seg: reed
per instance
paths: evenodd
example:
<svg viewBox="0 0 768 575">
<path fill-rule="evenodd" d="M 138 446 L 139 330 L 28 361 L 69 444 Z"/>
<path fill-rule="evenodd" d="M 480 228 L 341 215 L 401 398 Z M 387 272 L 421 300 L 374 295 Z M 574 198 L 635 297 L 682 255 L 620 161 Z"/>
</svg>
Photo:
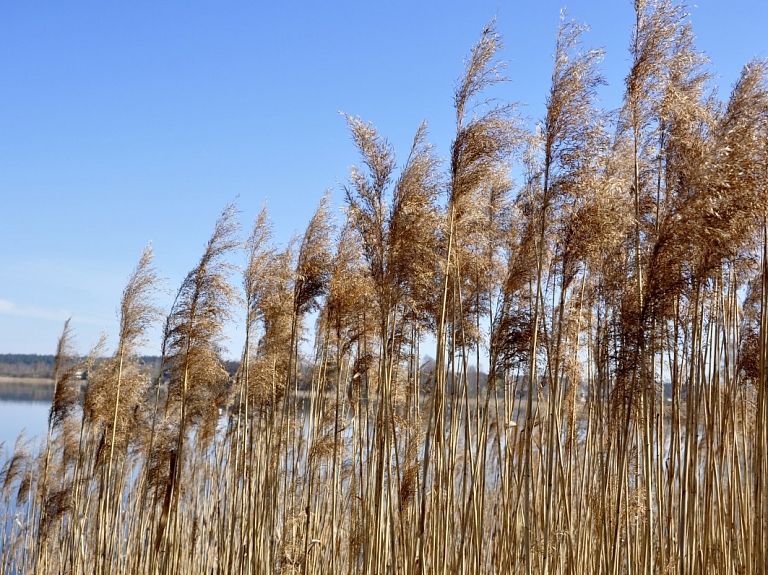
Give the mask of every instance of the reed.
<svg viewBox="0 0 768 575">
<path fill-rule="evenodd" d="M 4 573 L 463 573 L 763 573 L 768 555 L 768 434 L 768 269 L 768 62 L 750 61 L 728 98 L 720 102 L 682 6 L 668 0 L 637 1 L 624 103 L 616 112 L 598 108 L 602 51 L 583 47 L 586 27 L 561 15 L 545 114 L 536 130 L 527 131 L 514 105 L 491 97 L 507 91 L 495 22 L 488 24 L 465 63 L 454 93 L 456 131 L 444 166 L 421 124 L 403 163 L 373 124 L 345 115 L 359 158 L 344 188 L 345 222 L 337 229 L 327 193 L 303 233 L 283 247 L 274 242 L 266 207 L 258 215 L 247 239 L 240 240 L 234 205 L 224 209 L 201 256 L 182 284 L 164 322 L 161 374 L 144 374 L 134 353 L 159 315 L 153 300 L 158 280 L 147 248 L 123 291 L 117 348 L 105 358 L 103 342 L 80 359 L 67 321 L 57 350 L 56 385 L 46 441 L 39 449 L 21 436 L 0 470 L 0 570 Z M 224 370 L 224 327 L 243 309 L 245 341 L 236 375 Z M 421 358 L 427 340 L 435 360 Z M 85 368 L 88 382 L 74 378 Z"/>
</svg>

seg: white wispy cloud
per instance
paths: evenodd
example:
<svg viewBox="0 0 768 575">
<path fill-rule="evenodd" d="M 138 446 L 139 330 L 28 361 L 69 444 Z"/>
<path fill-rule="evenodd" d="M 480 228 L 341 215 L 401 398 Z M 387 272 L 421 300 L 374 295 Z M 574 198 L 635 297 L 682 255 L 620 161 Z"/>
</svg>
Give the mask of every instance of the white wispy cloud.
<svg viewBox="0 0 768 575">
<path fill-rule="evenodd" d="M 47 320 L 56 321 L 61 321 L 65 320 L 72 315 L 69 311 L 61 309 L 59 310 L 53 310 L 29 306 L 20 306 L 9 300 L 0 299 L 0 314 Z"/>
<path fill-rule="evenodd" d="M 54 310 L 31 306 L 18 305 L 12 301 L 4 299 L 0 299 L 0 315 L 6 315 L 59 322 L 70 318 L 77 323 L 100 325 L 104 326 L 107 322 L 102 319 L 75 315 L 71 312 L 65 309 Z"/>
</svg>

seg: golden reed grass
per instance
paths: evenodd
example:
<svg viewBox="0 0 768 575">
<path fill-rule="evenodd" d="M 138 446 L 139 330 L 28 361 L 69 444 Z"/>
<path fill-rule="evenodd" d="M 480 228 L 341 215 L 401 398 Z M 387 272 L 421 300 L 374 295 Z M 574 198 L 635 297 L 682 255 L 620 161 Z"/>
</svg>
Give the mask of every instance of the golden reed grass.
<svg viewBox="0 0 768 575">
<path fill-rule="evenodd" d="M 0 473 L 2 573 L 627 573 L 764 573 L 768 564 L 768 280 L 768 63 L 749 62 L 727 101 L 718 100 L 682 6 L 667 0 L 637 0 L 624 103 L 615 113 L 597 107 L 602 52 L 582 47 L 583 26 L 562 15 L 545 115 L 536 131 L 527 131 L 514 106 L 496 98 L 505 89 L 500 38 L 492 21 L 470 53 L 455 91 L 456 132 L 444 167 L 421 124 L 404 164 L 398 166 L 392 146 L 370 123 L 345 115 L 360 160 L 344 189 L 347 219 L 337 230 L 326 193 L 300 241 L 277 246 L 264 208 L 245 241 L 240 240 L 234 205 L 223 210 L 199 263 L 188 273 L 164 322 L 161 373 L 149 378 L 135 354 L 159 314 L 153 299 L 158 284 L 150 250 L 146 249 L 122 296 L 118 348 L 105 359 L 102 342 L 80 360 L 67 322 L 56 354 L 55 391 L 44 448 L 38 453 L 21 437 Z M 245 310 L 245 344 L 235 376 L 222 363 L 223 329 L 240 305 Z M 299 353 L 311 317 L 314 321 L 312 355 Z M 84 393 L 74 375 L 85 368 L 90 376 Z M 422 360 L 425 339 L 436 357 Z"/>
</svg>

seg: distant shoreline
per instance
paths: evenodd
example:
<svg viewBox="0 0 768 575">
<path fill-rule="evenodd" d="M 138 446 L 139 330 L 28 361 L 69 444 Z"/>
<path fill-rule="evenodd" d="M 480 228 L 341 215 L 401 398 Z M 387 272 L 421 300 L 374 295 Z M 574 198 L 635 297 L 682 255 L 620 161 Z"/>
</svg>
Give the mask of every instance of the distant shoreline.
<svg viewBox="0 0 768 575">
<path fill-rule="evenodd" d="M 0 376 L 0 385 L 6 384 L 19 385 L 45 385 L 52 386 L 54 382 L 53 378 L 20 377 Z"/>
<path fill-rule="evenodd" d="M 51 402 L 54 392 L 54 380 L 51 378 L 32 378 L 0 376 L 0 400 L 12 401 Z"/>
</svg>

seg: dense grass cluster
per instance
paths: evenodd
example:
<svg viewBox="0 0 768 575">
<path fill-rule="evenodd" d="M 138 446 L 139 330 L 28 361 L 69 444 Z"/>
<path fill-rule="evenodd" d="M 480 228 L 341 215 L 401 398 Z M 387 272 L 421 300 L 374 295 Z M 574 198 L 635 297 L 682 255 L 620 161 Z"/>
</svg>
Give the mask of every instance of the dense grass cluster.
<svg viewBox="0 0 768 575">
<path fill-rule="evenodd" d="M 107 360 L 101 343 L 84 359 L 77 359 L 66 326 L 58 348 L 48 440 L 39 454 L 20 439 L 1 474 L 0 563 L 3 573 L 764 573 L 768 564 L 768 280 L 768 64 L 749 62 L 726 102 L 718 99 L 682 8 L 670 0 L 637 0 L 623 107 L 609 113 L 596 106 L 602 52 L 581 47 L 582 26 L 562 18 L 545 118 L 530 132 L 513 106 L 485 96 L 502 82 L 501 41 L 491 23 L 470 53 L 455 91 L 456 131 L 445 166 L 437 159 L 422 124 L 403 165 L 373 126 L 351 116 L 346 120 L 361 157 L 345 188 L 346 220 L 337 228 L 325 196 L 300 241 L 282 247 L 274 243 L 265 209 L 246 240 L 240 237 L 233 206 L 225 209 L 197 266 L 188 273 L 165 320 L 161 353 L 168 384 L 146 380 L 136 358 L 147 328 L 162 317 L 152 301 L 158 280 L 147 249 L 123 292 L 118 349 Z M 237 375 L 230 378 L 221 359 L 222 330 L 240 305 L 246 314 L 246 341 Z M 312 373 L 300 375 L 299 348 L 310 318 L 316 318 Z M 427 338 L 435 342 L 436 360 L 424 368 L 420 345 Z M 84 397 L 72 374 L 90 366 Z M 470 365 L 489 366 L 486 385 Z"/>
</svg>

